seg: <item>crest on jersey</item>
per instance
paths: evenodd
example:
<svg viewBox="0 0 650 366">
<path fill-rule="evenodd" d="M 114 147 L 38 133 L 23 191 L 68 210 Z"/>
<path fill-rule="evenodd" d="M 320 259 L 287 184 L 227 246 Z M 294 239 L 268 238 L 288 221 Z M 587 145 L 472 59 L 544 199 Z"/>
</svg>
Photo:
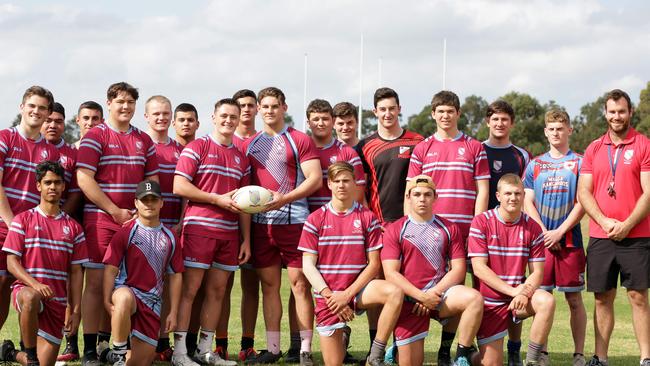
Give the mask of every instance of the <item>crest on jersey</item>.
<svg viewBox="0 0 650 366">
<path fill-rule="evenodd" d="M 49 155 L 47 151 L 46 150 L 42 150 L 40 153 L 40 155 L 42 159 L 43 160 L 47 160 Z"/>
<path fill-rule="evenodd" d="M 361 223 L 360 219 L 355 219 L 353 222 L 354 229 L 355 228 L 361 228 Z"/>
<path fill-rule="evenodd" d="M 240 164 L 240 158 L 237 156 L 235 156 L 234 159 L 237 164 Z"/>
<path fill-rule="evenodd" d="M 464 155 L 465 153 L 465 148 L 463 147 L 459 147 L 458 150 L 458 154 L 460 155 Z"/>
<path fill-rule="evenodd" d="M 399 149 L 399 154 L 403 154 L 409 151 L 410 149 L 410 147 L 406 146 L 400 146 Z"/>
<path fill-rule="evenodd" d="M 335 155 L 331 155 L 329 159 L 330 163 L 332 163 L 332 164 L 336 162 L 337 160 L 337 156 Z"/>
<path fill-rule="evenodd" d="M 576 162 L 574 161 L 568 161 L 563 163 L 564 167 L 564 168 L 568 170 L 573 170 L 575 168 Z"/>
<path fill-rule="evenodd" d="M 69 226 L 63 226 L 63 232 L 65 235 L 69 235 L 70 234 L 70 230 Z"/>
<path fill-rule="evenodd" d="M 63 155 L 61 155 L 59 160 L 61 165 L 66 165 L 68 159 L 67 156 Z"/>
<path fill-rule="evenodd" d="M 626 150 L 624 154 L 624 158 L 625 162 L 623 163 L 629 164 L 634 154 L 634 150 Z"/>
<path fill-rule="evenodd" d="M 493 163 L 493 167 L 494 171 L 499 172 L 501 171 L 503 162 L 500 160 L 495 160 Z"/>
<path fill-rule="evenodd" d="M 143 148 L 143 143 L 140 141 L 136 141 L 135 145 L 138 150 L 142 150 Z"/>
<path fill-rule="evenodd" d="M 175 151 L 174 153 L 175 159 L 179 159 L 180 155 L 178 152 L 179 151 Z"/>
</svg>

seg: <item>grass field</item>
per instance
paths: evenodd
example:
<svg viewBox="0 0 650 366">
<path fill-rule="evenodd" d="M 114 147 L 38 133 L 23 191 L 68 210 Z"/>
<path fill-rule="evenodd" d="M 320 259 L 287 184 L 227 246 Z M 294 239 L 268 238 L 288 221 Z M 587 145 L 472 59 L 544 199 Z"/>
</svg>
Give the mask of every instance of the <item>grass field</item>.
<svg viewBox="0 0 650 366">
<path fill-rule="evenodd" d="M 635 339 L 632 325 L 631 312 L 624 289 L 619 289 L 616 301 L 616 321 L 609 351 L 609 365 L 614 366 L 638 365 L 638 346 Z M 561 293 L 555 293 L 557 304 L 554 324 L 549 339 L 549 350 L 553 365 L 570 365 L 572 360 L 573 344 L 569 322 L 569 314 L 568 307 Z M 236 274 L 232 297 L 233 311 L 230 318 L 229 350 L 232 360 L 236 357 L 235 353 L 239 351 L 239 341 L 241 334 L 241 325 L 239 313 L 240 295 L 238 274 Z M 369 345 L 366 317 L 361 315 L 349 325 L 353 328 L 350 352 L 358 358 L 362 358 L 367 352 Z M 585 349 L 586 357 L 592 357 L 594 346 L 594 337 L 592 317 L 594 305 L 593 294 L 583 292 L 583 296 L 587 310 L 588 317 L 587 334 Z M 440 326 L 432 321 L 430 329 L 430 335 L 427 339 L 425 345 L 426 355 L 425 360 L 426 364 L 434 365 L 439 342 Z M 15 341 L 19 340 L 16 312 L 12 309 L 8 321 L 0 332 L 0 340 L 9 338 Z M 256 343 L 256 349 L 265 348 L 264 327 L 260 308 L 256 332 L 257 336 Z M 289 343 L 287 309 L 285 301 L 282 325 L 283 329 L 282 350 L 286 351 Z M 532 320 L 526 320 L 524 326 L 522 351 L 526 351 L 527 341 L 527 334 Z M 318 336 L 315 335 L 313 345 L 316 361 L 321 359 Z M 288 299 L 289 286 L 285 271 L 283 275 L 283 298 Z M 583 230 L 586 234 L 587 223 L 583 219 Z"/>
</svg>

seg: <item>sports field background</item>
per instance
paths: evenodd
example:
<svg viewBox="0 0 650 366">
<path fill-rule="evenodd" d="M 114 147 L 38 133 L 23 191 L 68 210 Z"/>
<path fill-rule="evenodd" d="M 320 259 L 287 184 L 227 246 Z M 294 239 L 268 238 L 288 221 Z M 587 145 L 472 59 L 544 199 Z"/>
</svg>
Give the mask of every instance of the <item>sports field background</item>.
<svg viewBox="0 0 650 366">
<path fill-rule="evenodd" d="M 616 313 L 616 322 L 609 350 L 609 365 L 616 366 L 638 365 L 638 346 L 634 336 L 630 307 L 624 289 L 619 289 L 615 305 Z M 569 320 L 569 311 L 563 294 L 555 292 L 555 296 L 557 303 L 554 324 L 549 339 L 549 351 L 553 365 L 571 365 L 573 345 Z M 232 296 L 232 304 L 233 312 L 230 318 L 229 351 L 231 359 L 235 359 L 239 348 L 239 342 L 241 334 L 241 325 L 239 311 L 241 296 L 239 284 L 239 274 L 236 273 Z M 364 357 L 369 347 L 369 341 L 366 316 L 362 315 L 354 320 L 350 325 L 352 329 L 352 336 L 350 352 L 358 358 Z M 588 317 L 585 350 L 585 357 L 590 358 L 594 350 L 593 314 L 594 302 L 592 293 L 583 292 Z M 425 345 L 425 364 L 435 365 L 436 353 L 438 348 L 441 326 L 435 322 L 431 322 L 430 333 Z M 8 321 L 0 332 L 0 339 L 10 338 L 17 343 L 19 334 L 16 311 L 11 307 Z M 256 332 L 256 350 L 265 348 L 264 326 L 260 303 Z M 282 351 L 287 351 L 289 343 L 288 316 L 286 300 L 283 309 L 282 334 Z M 315 332 L 313 346 L 315 359 L 322 362 L 317 332 Z M 525 352 L 527 345 L 527 334 L 532 320 L 526 320 L 524 323 L 522 352 Z M 287 300 L 289 291 L 288 279 L 284 271 L 283 276 L 282 298 Z M 582 227 L 586 244 L 588 237 L 587 231 L 588 220 L 583 218 Z M 452 353 L 456 352 L 454 343 Z"/>
</svg>

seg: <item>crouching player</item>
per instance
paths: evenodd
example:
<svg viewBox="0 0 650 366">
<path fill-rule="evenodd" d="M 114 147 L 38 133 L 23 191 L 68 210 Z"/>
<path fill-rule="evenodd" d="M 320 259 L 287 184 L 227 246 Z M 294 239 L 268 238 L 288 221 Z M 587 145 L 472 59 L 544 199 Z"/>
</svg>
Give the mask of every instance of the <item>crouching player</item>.
<svg viewBox="0 0 650 366">
<path fill-rule="evenodd" d="M 109 361 L 115 365 L 126 365 L 127 340 L 131 334 L 131 356 L 128 365 L 150 365 L 154 358 L 160 327 L 161 299 L 165 272 L 169 274 L 170 310 L 165 323 L 166 332 L 172 332 L 175 328 L 182 281 L 180 273 L 184 270 L 181 252 L 176 235 L 160 222 L 160 212 L 163 202 L 159 184 L 151 179 L 139 183 L 136 190 L 135 206 L 137 210 L 137 218 L 119 230 L 112 239 L 103 260 L 105 266 L 103 286 L 105 307 L 111 318 L 113 348 L 108 357 Z"/>
<path fill-rule="evenodd" d="M 542 348 L 546 343 L 554 317 L 555 303 L 553 295 L 539 288 L 543 278 L 545 254 L 544 249 L 544 238 L 540 226 L 522 211 L 524 191 L 520 176 L 508 173 L 498 181 L 496 194 L 499 206 L 476 216 L 472 221 L 468 243 L 468 255 L 471 259 L 475 284 L 484 298 L 484 310 L 482 322 L 477 335 L 483 365 L 503 365 L 503 339 L 507 333 L 508 324 L 511 317 L 514 322 L 519 322 L 526 318 L 535 316 L 530 331 L 530 337 L 526 361 L 527 366 L 539 365 Z M 529 275 L 526 279 L 526 265 L 529 269 Z"/>
<path fill-rule="evenodd" d="M 13 285 L 13 303 L 19 314 L 21 339 L 24 343 L 24 352 L 15 350 L 12 341 L 4 341 L 0 349 L 0 361 L 14 361 L 26 365 L 54 365 L 62 337 L 68 295 L 71 307 L 76 308 L 80 306 L 83 276 L 81 264 L 88 261 L 87 251 L 84 234 L 80 225 L 60 209 L 60 200 L 65 188 L 64 177 L 65 171 L 57 162 L 45 161 L 36 166 L 36 186 L 41 196 L 39 206 L 16 215 L 11 223 L 7 237 L 2 249 L 8 254 L 7 260 L 8 270 L 16 279 Z M 73 314 L 67 320 L 66 327 L 78 327 L 80 319 L 79 314 Z"/>
<path fill-rule="evenodd" d="M 395 342 L 398 348 L 399 365 L 421 365 L 424 361 L 424 342 L 427 335 L 431 317 L 444 324 L 449 323 L 457 327 L 459 336 L 455 365 L 470 365 L 471 355 L 477 351 L 472 345 L 481 321 L 483 310 L 483 300 L 478 291 L 462 285 L 466 272 L 466 253 L 463 239 L 459 229 L 455 224 L 433 213 L 432 208 L 437 196 L 435 186 L 431 177 L 426 175 L 421 175 L 412 178 L 407 182 L 406 199 L 410 214 L 391 224 L 384 234 L 382 254 L 382 263 L 386 279 L 400 287 L 406 295 L 395 330 Z M 448 260 L 452 267 L 447 270 Z M 443 364 L 439 358 L 439 365 Z"/>
<path fill-rule="evenodd" d="M 304 225 L 298 249 L 303 251 L 303 272 L 313 287 L 316 300 L 315 313 L 317 327 L 320 337 L 322 354 L 326 365 L 341 365 L 346 352 L 343 346 L 343 327 L 354 318 L 355 312 L 384 305 L 379 318 L 377 334 L 366 362 L 367 365 L 383 365 L 386 342 L 395 325 L 403 300 L 403 293 L 400 288 L 384 280 L 374 280 L 380 268 L 381 227 L 373 213 L 356 202 L 357 191 L 353 166 L 346 162 L 337 162 L 329 166 L 327 183 L 332 193 L 332 200 L 310 215 Z"/>
</svg>

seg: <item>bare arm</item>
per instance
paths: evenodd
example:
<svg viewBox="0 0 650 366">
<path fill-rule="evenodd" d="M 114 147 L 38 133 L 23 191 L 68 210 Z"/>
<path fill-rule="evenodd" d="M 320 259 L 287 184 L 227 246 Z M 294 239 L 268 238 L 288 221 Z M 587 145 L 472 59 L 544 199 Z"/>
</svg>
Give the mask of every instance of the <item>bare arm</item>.
<svg viewBox="0 0 650 366">
<path fill-rule="evenodd" d="M 593 176 L 590 174 L 586 174 L 582 173 L 578 181 L 578 199 L 586 213 L 602 228 L 607 232 L 610 232 L 614 222 L 603 214 L 593 195 Z"/>
<path fill-rule="evenodd" d="M 104 193 L 95 179 L 95 172 L 89 169 L 83 168 L 77 168 L 77 180 L 80 188 L 86 197 L 98 207 L 110 215 L 116 223 L 121 224 L 129 220 L 133 217 L 133 213 L 126 209 L 120 208 L 112 202 L 110 198 Z"/>
<path fill-rule="evenodd" d="M 374 250 L 367 253 L 368 259 L 368 263 L 366 267 L 360 273 L 355 280 L 345 291 L 349 297 L 349 301 L 364 288 L 370 281 L 376 277 L 379 272 L 381 266 L 380 255 L 380 250 Z"/>
<path fill-rule="evenodd" d="M 185 177 L 178 175 L 174 175 L 173 193 L 193 202 L 204 203 L 210 204 L 232 212 L 241 213 L 236 207 L 232 198 L 232 197 L 237 190 L 232 191 L 221 195 L 204 191 L 198 188 L 189 180 Z"/>
<path fill-rule="evenodd" d="M 640 172 L 641 187 L 643 192 L 637 201 L 633 210 L 629 216 L 622 222 L 615 224 L 613 229 L 610 234 L 610 238 L 618 241 L 623 240 L 636 225 L 648 216 L 650 212 L 650 172 Z"/>
<path fill-rule="evenodd" d="M 310 195 L 319 189 L 322 185 L 322 172 L 319 159 L 312 159 L 301 163 L 300 165 L 304 175 L 305 175 L 305 180 L 293 190 L 283 195 L 277 192 L 273 192 L 273 200 L 267 204 L 266 209 L 268 211 L 278 209 L 287 204 Z"/>
<path fill-rule="evenodd" d="M 533 262 L 528 262 L 529 274 L 526 279 L 525 283 L 531 287 L 533 292 L 541 286 L 543 278 L 544 266 L 544 261 L 537 261 Z"/>
<path fill-rule="evenodd" d="M 477 215 L 486 211 L 488 207 L 489 201 L 489 179 L 476 180 L 477 190 L 477 194 L 475 204 L 474 215 Z"/>
<path fill-rule="evenodd" d="M 115 279 L 119 271 L 118 267 L 111 265 L 106 264 L 104 269 L 103 284 L 104 305 L 109 315 L 112 315 L 113 304 L 112 303 L 112 293 L 114 289 Z"/>
<path fill-rule="evenodd" d="M 239 265 L 247 262 L 251 255 L 250 235 L 251 221 L 251 214 L 241 213 L 239 222 L 241 241 L 238 259 L 239 259 Z"/>
<path fill-rule="evenodd" d="M 168 276 L 169 280 L 170 305 L 170 309 L 168 317 L 165 324 L 166 324 L 165 331 L 168 332 L 174 331 L 177 325 L 177 318 L 182 286 L 182 273 L 175 273 Z"/>
<path fill-rule="evenodd" d="M 460 258 L 458 259 L 453 259 L 450 261 L 451 265 L 451 269 L 443 277 L 432 289 L 437 291 L 441 294 L 448 290 L 451 287 L 460 284 L 462 284 L 465 279 L 466 273 L 466 262 L 465 258 Z"/>
<path fill-rule="evenodd" d="M 68 301 L 71 311 L 68 323 L 65 328 L 72 330 L 78 329 L 80 321 L 80 311 L 81 299 L 83 284 L 83 275 L 84 273 L 81 264 L 73 264 L 71 267 L 68 285 Z"/>
<path fill-rule="evenodd" d="M 3 220 L 7 227 L 9 227 L 10 223 L 13 221 L 14 215 L 10 207 L 4 188 L 4 186 L 0 184 L 0 218 Z M 4 172 L 0 170 L 0 183 L 3 179 L 3 174 Z"/>
<path fill-rule="evenodd" d="M 324 289 L 329 288 L 316 266 L 318 258 L 318 255 L 310 253 L 303 252 L 303 256 L 302 260 L 303 266 L 303 272 L 305 276 L 308 280 L 313 288 L 320 294 Z"/>
<path fill-rule="evenodd" d="M 30 275 L 21 264 L 21 258 L 16 255 L 11 253 L 7 253 L 7 269 L 17 280 L 39 292 L 43 298 L 48 299 L 52 297 L 54 293 L 51 288 L 47 285 L 43 284 Z"/>
<path fill-rule="evenodd" d="M 415 286 L 407 279 L 400 273 L 401 265 L 401 260 L 383 260 L 382 265 L 384 273 L 385 278 L 390 282 L 399 287 L 404 291 L 405 295 L 419 302 L 423 302 L 425 298 L 425 295 L 423 291 Z"/>
<path fill-rule="evenodd" d="M 540 215 L 536 207 L 535 202 L 535 193 L 533 189 L 525 189 L 524 208 L 525 213 L 535 221 L 539 224 L 543 231 L 546 231 L 547 229 L 543 223 Z"/>
</svg>

